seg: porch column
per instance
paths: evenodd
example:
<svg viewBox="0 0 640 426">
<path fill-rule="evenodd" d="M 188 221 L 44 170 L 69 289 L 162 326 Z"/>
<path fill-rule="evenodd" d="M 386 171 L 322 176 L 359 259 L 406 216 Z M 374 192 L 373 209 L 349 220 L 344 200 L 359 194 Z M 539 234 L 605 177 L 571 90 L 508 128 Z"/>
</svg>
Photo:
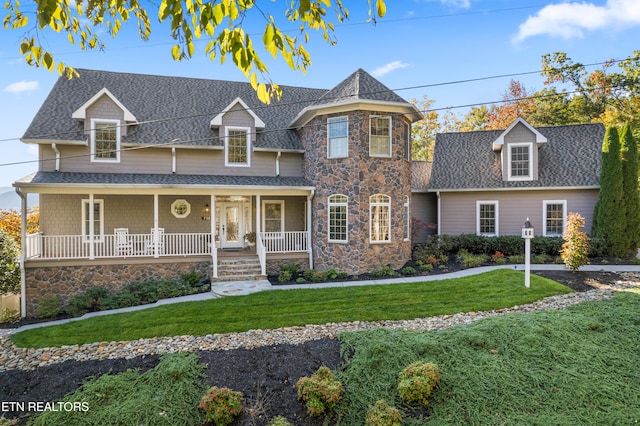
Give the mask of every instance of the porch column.
<svg viewBox="0 0 640 426">
<path fill-rule="evenodd" d="M 261 274 L 266 276 L 266 254 L 263 242 L 260 233 L 262 232 L 261 225 L 261 199 L 260 195 L 256 195 L 256 250 L 260 260 L 261 266 Z"/>
<path fill-rule="evenodd" d="M 27 231 L 27 193 L 22 193 L 20 189 L 16 187 L 16 191 L 21 198 L 21 246 L 22 248 L 19 262 L 21 275 L 20 276 L 20 289 L 20 302 L 21 318 L 25 318 L 27 313 L 26 310 L 26 277 L 25 264 L 27 249 L 27 243 L 26 239 Z"/>
<path fill-rule="evenodd" d="M 88 205 L 89 211 L 89 257 L 91 260 L 95 259 L 95 241 L 94 234 L 95 236 L 94 223 L 95 218 L 94 205 L 94 194 L 90 192 L 89 197 L 89 207 Z"/>
<path fill-rule="evenodd" d="M 159 221 L 158 216 L 159 218 L 159 196 L 155 192 L 153 201 L 154 203 L 154 215 L 153 224 L 154 222 L 152 237 L 153 241 L 154 253 L 154 259 L 159 257 L 158 245 L 159 247 L 159 235 L 158 231 Z"/>
<path fill-rule="evenodd" d="M 213 270 L 213 278 L 218 278 L 217 250 L 215 238 L 217 229 L 216 228 L 216 199 L 215 195 L 211 195 L 210 205 L 211 205 L 210 221 L 211 245 L 212 264 Z"/>
<path fill-rule="evenodd" d="M 313 256 L 311 236 L 312 224 L 312 199 L 314 194 L 313 191 L 307 197 L 306 219 L 307 221 L 307 247 L 309 259 L 309 268 L 313 269 L 314 266 L 313 261 Z"/>
</svg>

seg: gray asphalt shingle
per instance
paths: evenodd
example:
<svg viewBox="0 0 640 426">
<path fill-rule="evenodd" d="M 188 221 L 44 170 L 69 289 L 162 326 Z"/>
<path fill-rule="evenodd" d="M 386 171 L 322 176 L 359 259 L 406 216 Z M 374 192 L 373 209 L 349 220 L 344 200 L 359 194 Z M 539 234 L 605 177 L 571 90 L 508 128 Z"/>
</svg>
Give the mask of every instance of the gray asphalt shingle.
<svg viewBox="0 0 640 426">
<path fill-rule="evenodd" d="M 601 164 L 601 148 L 604 136 L 604 126 L 600 124 L 582 124 L 535 128 L 549 140 L 539 150 L 539 179 L 534 181 L 503 181 L 501 167 L 500 152 L 492 151 L 492 143 L 502 134 L 503 130 L 437 134 L 432 172 L 428 190 L 458 190 L 526 188 L 579 187 L 598 187 Z"/>
</svg>

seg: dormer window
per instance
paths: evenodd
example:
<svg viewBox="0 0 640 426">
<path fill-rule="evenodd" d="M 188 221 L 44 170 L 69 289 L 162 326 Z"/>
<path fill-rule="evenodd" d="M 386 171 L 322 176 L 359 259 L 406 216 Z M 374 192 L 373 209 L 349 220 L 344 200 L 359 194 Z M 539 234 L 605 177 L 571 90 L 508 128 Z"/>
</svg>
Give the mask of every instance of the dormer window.
<svg viewBox="0 0 640 426">
<path fill-rule="evenodd" d="M 225 165 L 230 166 L 250 166 L 250 153 L 249 146 L 250 148 L 249 130 L 246 128 L 225 127 Z"/>
<path fill-rule="evenodd" d="M 370 157 L 391 157 L 391 117 L 371 116 L 370 119 Z"/>
<path fill-rule="evenodd" d="M 509 172 L 509 180 L 532 180 L 532 167 L 531 163 L 532 155 L 532 143 L 512 143 L 508 144 L 509 162 L 508 168 Z"/>
<path fill-rule="evenodd" d="M 120 162 L 120 123 L 116 120 L 103 120 L 93 119 L 91 122 L 91 161 L 96 162 Z"/>
</svg>

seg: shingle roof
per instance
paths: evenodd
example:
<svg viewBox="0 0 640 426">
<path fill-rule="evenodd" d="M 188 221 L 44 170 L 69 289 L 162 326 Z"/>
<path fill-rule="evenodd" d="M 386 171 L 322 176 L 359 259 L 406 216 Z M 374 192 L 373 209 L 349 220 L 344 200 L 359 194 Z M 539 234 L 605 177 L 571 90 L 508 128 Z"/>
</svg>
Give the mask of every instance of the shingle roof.
<svg viewBox="0 0 640 426">
<path fill-rule="evenodd" d="M 176 185 L 222 186 L 290 187 L 314 187 L 311 183 L 300 177 L 264 176 L 230 176 L 208 175 L 160 174 L 114 173 L 55 172 L 46 172 L 38 171 L 15 182 L 19 186 L 33 184 L 79 184 L 94 185 L 98 184 L 113 185 L 147 185 L 151 186 Z"/>
<path fill-rule="evenodd" d="M 166 143 L 178 138 L 186 145 L 220 146 L 224 143 L 219 137 L 218 130 L 209 128 L 209 121 L 239 96 L 266 124 L 264 131 L 258 133 L 255 145 L 259 148 L 302 149 L 295 130 L 287 130 L 289 124 L 299 111 L 321 97 L 328 90 L 283 86 L 283 98 L 268 105 L 261 104 L 249 83 L 216 80 L 136 74 L 79 69 L 80 77 L 69 80 L 65 77 L 59 78 L 24 135 L 22 139 L 77 140 L 86 140 L 81 122 L 72 118 L 72 113 L 102 89 L 107 88 L 142 124 L 130 127 L 127 136 L 122 138 L 123 143 L 157 144 Z"/>
<path fill-rule="evenodd" d="M 338 103 L 345 103 L 362 100 L 388 102 L 409 103 L 362 69 L 358 69 L 353 73 L 314 103 L 312 105 L 324 105 Z"/>
<path fill-rule="evenodd" d="M 601 164 L 601 148 L 604 135 L 604 126 L 600 124 L 583 124 L 535 128 L 549 140 L 539 149 L 538 174 L 539 179 L 534 181 L 502 181 L 501 154 L 492 150 L 492 143 L 504 130 L 437 134 L 433 165 L 429 190 L 465 190 L 488 189 L 572 187 L 598 187 Z"/>
</svg>

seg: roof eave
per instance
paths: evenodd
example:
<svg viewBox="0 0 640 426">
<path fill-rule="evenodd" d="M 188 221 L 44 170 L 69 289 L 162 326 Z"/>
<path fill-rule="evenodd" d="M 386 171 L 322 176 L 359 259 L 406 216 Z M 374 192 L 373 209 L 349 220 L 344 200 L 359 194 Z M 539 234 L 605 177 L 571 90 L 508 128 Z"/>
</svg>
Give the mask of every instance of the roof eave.
<svg viewBox="0 0 640 426">
<path fill-rule="evenodd" d="M 344 102 L 335 103 L 320 105 L 314 105 L 306 107 L 293 119 L 289 126 L 291 128 L 299 128 L 303 127 L 316 116 L 322 114 L 328 114 L 359 110 L 378 110 L 383 109 L 388 112 L 401 113 L 413 123 L 422 119 L 422 114 L 413 104 L 408 103 L 358 99 Z"/>
</svg>

